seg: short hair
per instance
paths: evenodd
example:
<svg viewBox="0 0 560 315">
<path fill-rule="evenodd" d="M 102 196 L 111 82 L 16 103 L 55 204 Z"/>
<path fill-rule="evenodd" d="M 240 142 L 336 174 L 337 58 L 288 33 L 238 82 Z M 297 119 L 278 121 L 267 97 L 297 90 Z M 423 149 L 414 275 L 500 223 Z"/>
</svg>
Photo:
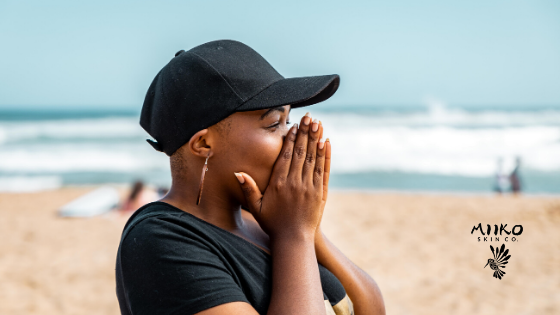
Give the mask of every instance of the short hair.
<svg viewBox="0 0 560 315">
<path fill-rule="evenodd" d="M 179 174 L 184 174 L 187 170 L 187 163 L 184 156 L 182 152 L 183 151 L 179 149 L 173 153 L 170 157 L 170 165 L 172 177 L 177 177 L 181 175 Z"/>
<path fill-rule="evenodd" d="M 227 136 L 231 130 L 232 124 L 231 119 L 231 115 L 229 116 L 215 124 L 216 128 L 216 129 L 220 135 L 225 136 Z"/>
</svg>

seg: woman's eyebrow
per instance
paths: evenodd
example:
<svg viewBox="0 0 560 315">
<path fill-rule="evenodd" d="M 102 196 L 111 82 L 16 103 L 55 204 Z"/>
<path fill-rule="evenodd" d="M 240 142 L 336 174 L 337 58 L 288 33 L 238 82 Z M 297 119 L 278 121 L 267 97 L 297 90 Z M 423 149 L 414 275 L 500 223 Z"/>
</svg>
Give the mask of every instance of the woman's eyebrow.
<svg viewBox="0 0 560 315">
<path fill-rule="evenodd" d="M 283 113 L 285 112 L 285 110 L 283 106 L 278 106 L 280 107 L 274 107 L 269 109 L 264 113 L 261 115 L 260 120 L 262 120 L 270 114 L 275 111 L 279 111 Z M 291 107 L 290 106 L 290 110 L 289 113 L 291 111 Z"/>
</svg>

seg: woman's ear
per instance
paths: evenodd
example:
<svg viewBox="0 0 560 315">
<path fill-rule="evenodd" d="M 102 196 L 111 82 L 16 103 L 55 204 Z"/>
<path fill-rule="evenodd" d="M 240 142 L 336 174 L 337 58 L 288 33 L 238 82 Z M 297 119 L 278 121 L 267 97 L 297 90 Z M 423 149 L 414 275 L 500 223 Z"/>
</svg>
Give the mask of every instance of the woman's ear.
<svg viewBox="0 0 560 315">
<path fill-rule="evenodd" d="M 211 147 L 212 139 L 211 134 L 208 129 L 203 129 L 194 134 L 191 138 L 188 143 L 188 147 L 190 151 L 193 155 L 198 156 L 205 158 L 210 154 L 210 158 L 213 154 Z"/>
</svg>

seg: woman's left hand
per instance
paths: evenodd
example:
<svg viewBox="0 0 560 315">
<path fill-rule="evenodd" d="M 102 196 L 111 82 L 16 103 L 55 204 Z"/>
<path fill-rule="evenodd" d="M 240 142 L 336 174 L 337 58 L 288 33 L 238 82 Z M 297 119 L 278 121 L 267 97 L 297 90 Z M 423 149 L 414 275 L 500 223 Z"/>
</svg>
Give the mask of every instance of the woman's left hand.
<svg viewBox="0 0 560 315">
<path fill-rule="evenodd" d="M 325 141 L 326 150 L 325 155 L 324 174 L 323 179 L 323 201 L 322 199 L 321 209 L 324 214 L 324 207 L 325 209 L 328 193 L 328 186 L 330 173 L 331 155 L 331 146 L 330 139 L 327 138 L 327 141 Z M 315 237 L 315 247 L 316 249 L 320 248 L 323 244 L 323 235 L 321 229 L 320 223 L 316 230 Z M 321 128 L 321 133 L 319 138 L 323 138 L 323 132 L 324 128 Z M 320 120 L 319 122 L 322 127 L 322 123 Z"/>
</svg>

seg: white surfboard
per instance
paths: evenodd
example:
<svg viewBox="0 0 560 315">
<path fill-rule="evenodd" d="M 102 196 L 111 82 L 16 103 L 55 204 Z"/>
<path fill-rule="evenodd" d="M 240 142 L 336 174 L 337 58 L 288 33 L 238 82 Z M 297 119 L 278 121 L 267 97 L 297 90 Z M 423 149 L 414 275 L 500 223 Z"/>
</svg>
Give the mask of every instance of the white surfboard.
<svg viewBox="0 0 560 315">
<path fill-rule="evenodd" d="M 70 202 L 59 209 L 59 215 L 65 217 L 89 217 L 102 214 L 110 211 L 118 205 L 120 201 L 119 193 L 115 188 L 108 186 L 103 186 L 76 199 Z"/>
</svg>

